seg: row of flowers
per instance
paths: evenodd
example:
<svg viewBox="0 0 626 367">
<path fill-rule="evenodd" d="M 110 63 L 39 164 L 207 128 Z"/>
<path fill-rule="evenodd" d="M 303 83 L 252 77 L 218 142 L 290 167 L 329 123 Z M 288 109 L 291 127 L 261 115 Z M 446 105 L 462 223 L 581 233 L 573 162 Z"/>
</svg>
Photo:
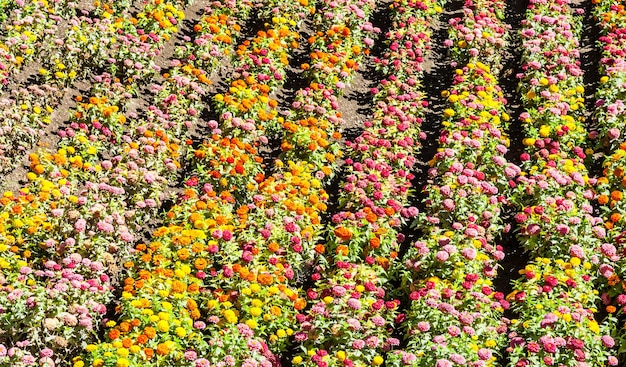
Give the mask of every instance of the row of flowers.
<svg viewBox="0 0 626 367">
<path fill-rule="evenodd" d="M 430 163 L 424 201 L 425 209 L 413 223 L 423 236 L 411 246 L 405 255 L 401 273 L 402 283 L 410 301 L 404 325 L 407 346 L 400 354 L 404 365 L 429 366 L 449 366 L 458 365 L 485 366 L 493 365 L 504 345 L 508 322 L 502 315 L 509 306 L 502 293 L 495 290 L 492 281 L 497 274 L 498 262 L 504 255 L 503 249 L 496 242 L 499 235 L 509 230 L 501 216 L 510 191 L 510 183 L 520 172 L 519 168 L 505 159 L 509 144 L 506 134 L 509 118 L 506 112 L 506 101 L 498 84 L 498 71 L 502 68 L 500 56 L 502 48 L 507 46 L 506 37 L 507 26 L 503 22 L 504 1 L 466 1 L 463 5 L 463 17 L 450 19 L 450 39 L 444 43 L 451 48 L 451 57 L 456 68 L 451 89 L 441 93 L 448 103 L 444 111 L 438 151 Z"/>
<path fill-rule="evenodd" d="M 175 170 L 180 148 L 177 125 L 185 126 L 184 118 L 176 120 L 161 117 L 156 107 L 141 120 L 131 113 L 126 114 L 131 98 L 130 92 L 136 85 L 120 83 L 108 74 L 95 76 L 89 98 L 76 97 L 77 104 L 68 127 L 58 132 L 61 138 L 56 151 L 43 151 L 29 155 L 31 172 L 26 176 L 29 181 L 17 194 L 6 192 L 2 200 L 2 266 L 5 270 L 2 281 L 2 317 L 3 340 L 0 364 L 10 366 L 35 365 L 72 365 L 72 359 L 89 340 L 93 340 L 114 294 L 114 286 L 119 284 L 122 263 L 127 259 L 131 245 L 140 234 L 145 218 L 154 217 L 168 173 Z M 174 77 L 170 83 L 173 89 L 182 87 L 182 81 Z M 152 64 L 152 58 L 140 60 L 146 65 Z M 164 100 L 169 94 L 156 96 Z M 157 3 L 145 3 L 148 8 Z M 161 109 L 167 102 L 160 102 Z M 179 6 L 176 2 L 167 6 Z"/>
<path fill-rule="evenodd" d="M 596 200 L 599 205 L 606 235 L 601 250 L 611 261 L 610 266 L 605 266 L 606 275 L 600 287 L 601 297 L 608 314 L 618 316 L 610 321 L 620 322 L 615 325 L 616 344 L 620 346 L 617 352 L 623 356 L 626 337 L 624 333 L 624 307 L 626 303 L 626 291 L 624 287 L 624 245 L 623 237 L 625 232 L 623 216 L 626 214 L 622 203 L 625 192 L 624 181 L 624 164 L 626 156 L 626 147 L 621 124 L 625 112 L 624 101 L 626 94 L 626 84 L 624 83 L 626 75 L 626 55 L 623 50 L 626 43 L 626 12 L 621 2 L 607 1 L 594 1 L 593 14 L 601 30 L 599 40 L 602 50 L 600 84 L 596 92 L 596 108 L 593 115 L 598 129 L 592 136 L 598 140 L 597 148 L 604 154 L 602 176 L 597 180 L 596 191 Z"/>
<path fill-rule="evenodd" d="M 508 297 L 518 318 L 512 321 L 508 351 L 511 366 L 593 366 L 616 365 L 618 360 L 611 353 L 614 342 L 605 325 L 599 325 L 597 278 L 611 276 L 611 251 L 605 242 L 606 232 L 601 219 L 594 216 L 591 200 L 595 196 L 590 187 L 594 180 L 590 179 L 584 163 L 586 136 L 584 125 L 584 88 L 580 64 L 579 43 L 582 27 L 582 9 L 573 9 L 567 1 L 537 0 L 530 3 L 521 29 L 523 72 L 518 76 L 521 80 L 519 86 L 525 111 L 520 117 L 524 123 L 526 153 L 521 156 L 524 175 L 519 178 L 517 190 L 512 197 L 520 212 L 514 217 L 519 227 L 518 239 L 532 259 L 526 267 L 520 270 L 521 278 L 513 282 L 514 291 Z"/>
</svg>

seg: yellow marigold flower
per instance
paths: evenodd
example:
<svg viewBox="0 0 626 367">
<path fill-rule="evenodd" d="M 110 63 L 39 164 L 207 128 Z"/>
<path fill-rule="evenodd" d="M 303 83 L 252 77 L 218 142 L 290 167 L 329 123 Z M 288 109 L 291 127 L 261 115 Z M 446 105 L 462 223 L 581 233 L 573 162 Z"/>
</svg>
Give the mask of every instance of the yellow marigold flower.
<svg viewBox="0 0 626 367">
<path fill-rule="evenodd" d="M 257 328 L 258 324 L 254 319 L 250 319 L 245 322 L 247 326 L 248 326 L 252 329 L 253 329 Z"/>
<path fill-rule="evenodd" d="M 88 352 L 92 352 L 98 349 L 98 347 L 96 345 L 92 344 L 88 344 L 85 348 L 86 351 Z"/>
<path fill-rule="evenodd" d="M 257 317 L 261 315 L 262 311 L 262 309 L 258 307 L 254 307 L 250 308 L 250 315 L 254 316 L 252 317 Z"/>
<path fill-rule="evenodd" d="M 160 320 L 157 324 L 157 329 L 162 332 L 168 332 L 169 330 L 169 323 L 165 320 Z"/>
<path fill-rule="evenodd" d="M 225 310 L 223 313 L 223 315 L 227 322 L 232 323 L 232 324 L 236 323 L 238 319 L 234 311 L 230 310 Z"/>
</svg>

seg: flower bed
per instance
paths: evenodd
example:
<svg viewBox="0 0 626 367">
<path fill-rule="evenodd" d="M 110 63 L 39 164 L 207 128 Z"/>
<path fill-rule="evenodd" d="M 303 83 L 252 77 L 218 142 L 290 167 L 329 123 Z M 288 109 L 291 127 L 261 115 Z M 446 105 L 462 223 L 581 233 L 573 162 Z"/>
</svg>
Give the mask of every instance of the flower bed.
<svg viewBox="0 0 626 367">
<path fill-rule="evenodd" d="M 443 4 L 435 1 L 396 0 L 390 5 L 367 0 L 234 0 L 196 4 L 174 0 L 66 2 L 0 0 L 0 81 L 4 81 L 0 105 L 0 172 L 25 181 L 4 183 L 0 209 L 0 366 L 276 366 L 370 366 L 615 365 L 625 337 L 615 326 L 623 324 L 623 161 L 626 149 L 619 128 L 622 115 L 622 4 L 618 1 L 594 0 L 594 16 L 602 31 L 599 44 L 603 47 L 593 129 L 587 126 L 579 40 L 585 21 L 565 0 L 532 0 L 522 26 L 522 74 L 518 92 L 525 111 L 511 122 L 524 124 L 522 168 L 508 162 L 510 116 L 501 83 L 506 53 L 512 52 L 505 18 L 516 11 L 498 0 L 465 1 L 458 13 L 446 4 L 451 68 L 437 68 L 429 54 Z M 371 114 L 354 139 L 344 140 L 343 133 L 353 116 L 342 116 L 343 101 L 361 99 L 350 87 L 365 65 L 384 77 L 372 91 Z M 422 85 L 425 74 L 439 78 L 445 69 L 453 72 L 450 88 L 430 100 L 444 103 L 434 156 L 424 177 L 415 177 L 426 132 L 432 127 L 426 94 L 437 87 Z M 506 297 L 496 280 L 505 253 L 498 240 L 513 227 L 532 261 L 518 265 L 520 277 L 512 282 L 513 292 Z M 588 173 L 603 153 L 603 176 L 596 180 Z M 423 213 L 413 207 L 416 184 L 422 185 Z M 510 219 L 505 208 L 512 203 L 517 214 Z M 383 36 L 370 20 L 388 29 Z"/>
</svg>

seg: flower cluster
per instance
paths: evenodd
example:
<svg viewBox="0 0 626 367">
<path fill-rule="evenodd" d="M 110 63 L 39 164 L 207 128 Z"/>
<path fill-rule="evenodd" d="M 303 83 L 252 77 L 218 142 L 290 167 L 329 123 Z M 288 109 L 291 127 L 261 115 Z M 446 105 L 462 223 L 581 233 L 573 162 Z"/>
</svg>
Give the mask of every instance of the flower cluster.
<svg viewBox="0 0 626 367">
<path fill-rule="evenodd" d="M 213 70 L 221 62 L 233 52 L 233 45 L 240 39 L 242 26 L 249 17 L 252 9 L 252 3 L 247 0 L 240 1 L 235 0 L 223 2 L 222 6 L 210 5 L 205 8 L 201 20 L 193 26 L 194 36 L 193 41 L 182 45 L 175 50 L 175 56 L 179 59 L 184 60 L 188 59 L 201 69 Z"/>
<path fill-rule="evenodd" d="M 130 3 L 126 2 L 103 3 L 96 1 L 97 6 L 93 14 L 75 15 L 69 21 L 72 26 L 66 33 L 65 37 L 57 42 L 55 50 L 45 62 L 40 72 L 46 80 L 52 79 L 64 85 L 68 85 L 81 76 L 86 76 L 89 71 L 105 71 L 122 80 L 148 78 L 160 70 L 154 60 L 163 48 L 165 43 L 178 30 L 177 26 L 184 18 L 183 8 L 185 1 L 177 2 L 156 0 L 145 3 L 137 14 L 130 13 Z"/>
<path fill-rule="evenodd" d="M 489 65 L 493 73 L 497 74 L 503 67 L 502 62 L 503 51 L 507 46 L 507 36 L 510 25 L 503 23 L 505 3 L 501 2 L 490 2 L 487 8 L 480 8 L 480 2 L 469 0 L 463 6 L 463 18 L 453 18 L 449 20 L 449 38 L 443 42 L 445 46 L 450 47 L 450 52 L 453 60 L 453 66 L 479 61 Z"/>
<path fill-rule="evenodd" d="M 594 1 L 595 6 L 593 13 L 602 32 L 599 38 L 599 44 L 602 48 L 600 85 L 596 93 L 596 109 L 594 113 L 598 131 L 593 133 L 601 138 L 601 143 L 606 149 L 615 150 L 625 139 L 622 133 L 621 122 L 626 112 L 624 101 L 626 90 L 625 68 L 626 54 L 623 47 L 626 42 L 626 13 L 622 2 L 612 1 Z"/>
<path fill-rule="evenodd" d="M 50 51 L 54 48 L 52 38 L 56 33 L 61 17 L 58 11 L 62 6 L 57 9 L 56 4 L 51 6 L 47 0 L 41 1 L 8 1 L 0 3 L 3 13 L 0 17 L 0 91 L 4 89 L 17 72 L 21 70 L 26 63 L 33 60 L 42 51 Z"/>
<path fill-rule="evenodd" d="M 38 143 L 46 127 L 51 123 L 51 114 L 58 103 L 57 93 L 59 89 L 52 85 L 44 84 L 40 86 L 34 85 L 24 88 L 20 88 L 12 91 L 12 96 L 0 100 L 0 109 L 2 116 L 0 120 L 0 172 L 7 172 L 17 166 L 20 162 L 20 158 L 24 152 Z"/>
</svg>

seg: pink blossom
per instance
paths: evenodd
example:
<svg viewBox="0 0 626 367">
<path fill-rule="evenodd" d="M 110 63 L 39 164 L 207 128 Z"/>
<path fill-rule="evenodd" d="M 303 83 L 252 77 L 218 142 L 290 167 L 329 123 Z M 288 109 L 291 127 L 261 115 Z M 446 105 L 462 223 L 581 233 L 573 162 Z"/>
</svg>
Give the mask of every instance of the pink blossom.
<svg viewBox="0 0 626 367">
<path fill-rule="evenodd" d="M 357 310 L 361 308 L 361 303 L 358 299 L 352 298 L 350 298 L 347 303 L 349 307 L 355 310 Z"/>
<path fill-rule="evenodd" d="M 445 251 L 438 251 L 436 254 L 436 259 L 441 262 L 445 262 L 449 257 L 449 253 Z"/>
<path fill-rule="evenodd" d="M 489 350 L 485 348 L 482 348 L 478 350 L 478 357 L 482 360 L 489 360 L 492 356 L 492 352 Z"/>
<path fill-rule="evenodd" d="M 454 200 L 447 198 L 445 199 L 444 199 L 442 204 L 443 204 L 444 209 L 450 211 L 454 210 L 455 206 Z"/>
<path fill-rule="evenodd" d="M 429 330 L 430 330 L 430 325 L 428 322 L 424 321 L 419 321 L 417 325 L 418 330 L 422 331 L 420 332 L 425 332 Z"/>
</svg>

